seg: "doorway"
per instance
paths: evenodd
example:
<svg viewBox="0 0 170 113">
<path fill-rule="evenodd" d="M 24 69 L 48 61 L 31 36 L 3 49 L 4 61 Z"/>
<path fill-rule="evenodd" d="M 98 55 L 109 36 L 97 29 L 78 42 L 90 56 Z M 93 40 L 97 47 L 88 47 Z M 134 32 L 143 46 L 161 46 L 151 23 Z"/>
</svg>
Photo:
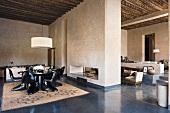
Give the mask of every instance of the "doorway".
<svg viewBox="0 0 170 113">
<path fill-rule="evenodd" d="M 153 50 L 155 47 L 155 33 L 152 34 L 146 35 L 145 36 L 145 61 L 155 61 L 155 53 L 154 55 Z"/>
<path fill-rule="evenodd" d="M 52 67 L 50 68 L 55 68 L 55 48 L 49 48 L 48 51 L 48 66 Z"/>
</svg>

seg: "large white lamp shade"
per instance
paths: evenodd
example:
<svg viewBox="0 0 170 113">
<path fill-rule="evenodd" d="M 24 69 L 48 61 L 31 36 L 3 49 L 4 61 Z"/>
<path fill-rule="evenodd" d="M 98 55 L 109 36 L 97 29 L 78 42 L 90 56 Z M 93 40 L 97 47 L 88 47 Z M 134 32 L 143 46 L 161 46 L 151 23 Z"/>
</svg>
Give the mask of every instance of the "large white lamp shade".
<svg viewBox="0 0 170 113">
<path fill-rule="evenodd" d="M 47 37 L 32 37 L 31 40 L 31 47 L 36 48 L 52 48 L 52 39 Z"/>
<path fill-rule="evenodd" d="M 159 53 L 159 49 L 153 49 L 153 53 Z"/>
</svg>

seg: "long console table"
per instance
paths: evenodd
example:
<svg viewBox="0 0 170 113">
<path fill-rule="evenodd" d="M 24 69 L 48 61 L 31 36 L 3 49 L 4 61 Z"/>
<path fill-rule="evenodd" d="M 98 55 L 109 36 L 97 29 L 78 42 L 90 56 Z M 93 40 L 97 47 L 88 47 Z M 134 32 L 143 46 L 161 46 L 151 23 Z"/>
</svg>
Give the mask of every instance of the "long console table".
<svg viewBox="0 0 170 113">
<path fill-rule="evenodd" d="M 128 67 L 143 68 L 141 67 L 148 66 L 153 66 L 155 71 L 155 73 L 160 73 L 158 74 L 164 73 L 164 64 L 160 64 L 148 63 L 121 63 L 121 66 Z"/>
</svg>

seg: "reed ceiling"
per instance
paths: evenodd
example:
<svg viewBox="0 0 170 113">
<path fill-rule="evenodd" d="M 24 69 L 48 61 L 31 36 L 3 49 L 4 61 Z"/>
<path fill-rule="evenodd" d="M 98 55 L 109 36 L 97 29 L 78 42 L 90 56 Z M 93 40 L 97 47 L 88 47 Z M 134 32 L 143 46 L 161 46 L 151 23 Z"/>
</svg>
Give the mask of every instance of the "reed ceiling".
<svg viewBox="0 0 170 113">
<path fill-rule="evenodd" d="M 0 17 L 10 19 L 23 21 L 35 23 L 39 24 L 48 25 L 55 21 L 55 20 L 75 7 L 79 4 L 85 0 L 0 0 Z M 151 15 L 158 12 L 158 13 L 163 14 L 160 12 L 162 12 L 168 9 L 168 0 L 121 0 L 121 13 L 122 29 L 126 29 L 127 30 L 147 26 L 164 22 L 168 22 L 168 15 L 162 16 L 158 18 L 149 19 L 144 21 L 135 22 L 135 18 L 136 19 L 147 16 L 147 15 Z M 127 22 L 130 21 L 129 23 Z"/>
</svg>

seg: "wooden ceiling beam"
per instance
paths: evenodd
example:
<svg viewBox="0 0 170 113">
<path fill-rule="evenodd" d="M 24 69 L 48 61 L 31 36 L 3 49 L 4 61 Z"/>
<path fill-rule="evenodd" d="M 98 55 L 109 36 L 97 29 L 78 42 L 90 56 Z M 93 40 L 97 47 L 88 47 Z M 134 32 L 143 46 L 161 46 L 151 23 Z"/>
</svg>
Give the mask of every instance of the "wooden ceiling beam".
<svg viewBox="0 0 170 113">
<path fill-rule="evenodd" d="M 22 15 L 18 17 L 13 15 L 6 15 L 4 13 L 1 17 L 3 18 L 15 20 L 21 21 L 34 23 L 39 24 L 48 25 L 52 22 L 51 21 L 47 21 L 39 20 L 35 19 L 34 21 L 34 19 L 26 18 L 23 16 Z"/>
<path fill-rule="evenodd" d="M 1 1 L 0 6 L 5 8 L 6 9 L 17 10 L 23 12 L 32 13 L 34 15 L 42 15 L 50 17 L 57 17 L 55 16 L 62 14 L 60 13 L 61 14 L 56 13 L 55 15 L 55 13 L 47 12 L 41 10 L 42 8 L 39 10 L 24 6 L 25 5 L 21 5 L 11 4 L 6 3 L 7 0 L 4 1 L 6 2 L 2 2 Z"/>
<path fill-rule="evenodd" d="M 61 0 L 51 0 L 49 3 L 49 0 L 43 0 L 44 2 L 42 3 L 44 3 L 57 4 L 55 5 L 60 6 L 68 8 L 68 7 L 71 8 L 77 6 L 77 4 L 70 4 L 67 2 L 66 1 L 64 2 Z"/>
<path fill-rule="evenodd" d="M 4 8 L 2 9 L 8 11 L 13 11 L 13 13 L 22 13 L 26 15 L 31 15 L 36 17 L 40 16 L 38 17 L 45 18 L 56 18 L 56 15 L 48 15 L 44 14 L 31 11 L 27 10 L 24 10 L 13 7 L 4 6 L 0 4 L 0 8 Z"/>
<path fill-rule="evenodd" d="M 141 23 L 147 21 L 153 20 L 154 19 L 161 18 L 167 16 L 168 16 L 168 8 L 167 10 L 161 11 L 156 12 L 142 17 L 137 18 L 132 20 L 129 20 L 121 23 L 123 24 L 121 25 L 122 27 L 136 24 Z"/>
<path fill-rule="evenodd" d="M 38 22 L 39 21 L 41 23 L 50 23 L 54 21 L 55 19 L 41 18 L 39 18 L 25 14 L 27 15 L 22 14 L 24 13 L 17 13 L 17 14 L 12 12 L 11 10 L 11 12 L 7 11 L 8 12 L 4 11 L 1 10 L 0 13 L 2 17 L 5 17 L 16 18 L 13 20 L 17 20 L 15 19 L 20 20 L 20 19 L 23 20 L 27 20 L 31 21 L 32 20 Z"/>
<path fill-rule="evenodd" d="M 79 3 L 84 1 L 85 0 L 66 0 L 75 4 L 81 4 Z"/>
<path fill-rule="evenodd" d="M 44 13 L 52 15 L 57 14 L 61 14 L 61 12 L 57 11 L 55 11 L 57 10 L 52 7 L 46 7 L 48 6 L 43 7 L 38 5 L 38 6 L 33 5 L 29 3 L 21 2 L 19 2 L 15 0 L 16 1 L 12 0 L 5 0 L 2 2 L 0 3 L 4 3 L 3 4 L 8 6 L 9 4 L 12 8 L 14 6 L 20 8 L 18 9 L 28 10 L 32 10 L 37 12 Z M 37 10 L 37 8 L 40 9 L 42 10 Z M 11 3 L 12 5 L 13 6 L 10 5 Z M 64 12 L 63 10 L 62 12 Z"/>
<path fill-rule="evenodd" d="M 166 22 L 168 22 L 168 16 L 167 16 L 165 17 L 164 17 L 157 19 L 152 20 L 140 23 L 133 25 L 126 26 L 124 27 L 120 27 L 123 29 L 128 30 L 137 28 L 144 27 L 155 24 Z"/>
<path fill-rule="evenodd" d="M 14 13 L 14 11 L 10 11 L 2 10 L 4 11 L 0 10 L 0 12 L 1 16 L 6 15 L 13 15 L 17 17 L 21 17 L 19 16 L 24 17 L 28 19 L 34 19 L 35 20 L 36 19 L 41 21 L 41 20 L 45 21 L 50 22 L 56 19 L 54 18 L 41 18 L 41 17 L 37 15 L 38 16 L 31 16 L 30 14 L 26 14 L 21 12 Z"/>
<path fill-rule="evenodd" d="M 53 22 L 58 18 L 72 9 L 82 2 L 84 1 L 82 0 L 2 0 L 0 3 L 0 17 L 5 18 L 13 19 L 16 20 L 32 22 L 46 24 L 50 24 Z"/>
<path fill-rule="evenodd" d="M 128 0 L 128 2 L 132 4 L 133 5 L 134 5 L 139 8 L 143 11 L 145 12 L 143 13 L 147 13 L 155 11 L 157 10 L 152 9 L 154 8 L 149 7 L 145 4 L 139 0 Z"/>
<path fill-rule="evenodd" d="M 133 15 L 130 14 L 129 12 L 128 14 L 125 11 L 122 10 L 121 12 L 121 18 L 123 18 L 121 19 L 122 21 L 129 20 L 129 19 L 133 19 L 134 18 Z M 123 19 L 123 20 L 122 19 Z"/>
<path fill-rule="evenodd" d="M 131 14 L 132 15 L 133 13 L 133 16 L 141 14 L 141 12 L 137 11 L 125 6 L 122 6 L 121 9 L 121 11 L 128 13 L 126 14 Z"/>
<path fill-rule="evenodd" d="M 75 1 L 74 3 L 73 0 L 56 0 L 56 2 L 58 2 L 64 4 L 71 5 L 75 7 L 76 5 Z M 54 1 L 55 1 L 55 0 L 54 0 Z"/>
<path fill-rule="evenodd" d="M 143 13 L 148 13 L 148 9 L 147 11 L 148 7 L 144 7 L 147 5 L 145 5 L 139 1 L 137 0 L 125 0 L 126 2 L 134 6 L 135 7 L 137 7 L 135 9 Z"/>
<path fill-rule="evenodd" d="M 27 5 L 32 6 L 37 9 L 38 7 L 38 9 L 42 9 L 42 7 L 47 10 L 53 10 L 51 11 L 56 12 L 61 13 L 59 12 L 63 13 L 61 12 L 65 12 L 69 9 L 67 7 L 58 5 L 52 4 L 48 1 L 44 2 L 40 2 L 40 1 L 35 2 L 35 0 L 32 1 L 28 0 L 30 1 L 26 0 L 9 0 L 9 1 L 13 2 L 11 1 L 21 3 L 24 5 Z M 32 3 L 33 2 L 35 3 Z"/>
<path fill-rule="evenodd" d="M 140 0 L 143 2 L 147 5 L 148 5 L 160 11 L 163 11 L 164 10 L 161 5 L 160 5 L 156 2 L 155 2 L 152 0 Z"/>
</svg>

